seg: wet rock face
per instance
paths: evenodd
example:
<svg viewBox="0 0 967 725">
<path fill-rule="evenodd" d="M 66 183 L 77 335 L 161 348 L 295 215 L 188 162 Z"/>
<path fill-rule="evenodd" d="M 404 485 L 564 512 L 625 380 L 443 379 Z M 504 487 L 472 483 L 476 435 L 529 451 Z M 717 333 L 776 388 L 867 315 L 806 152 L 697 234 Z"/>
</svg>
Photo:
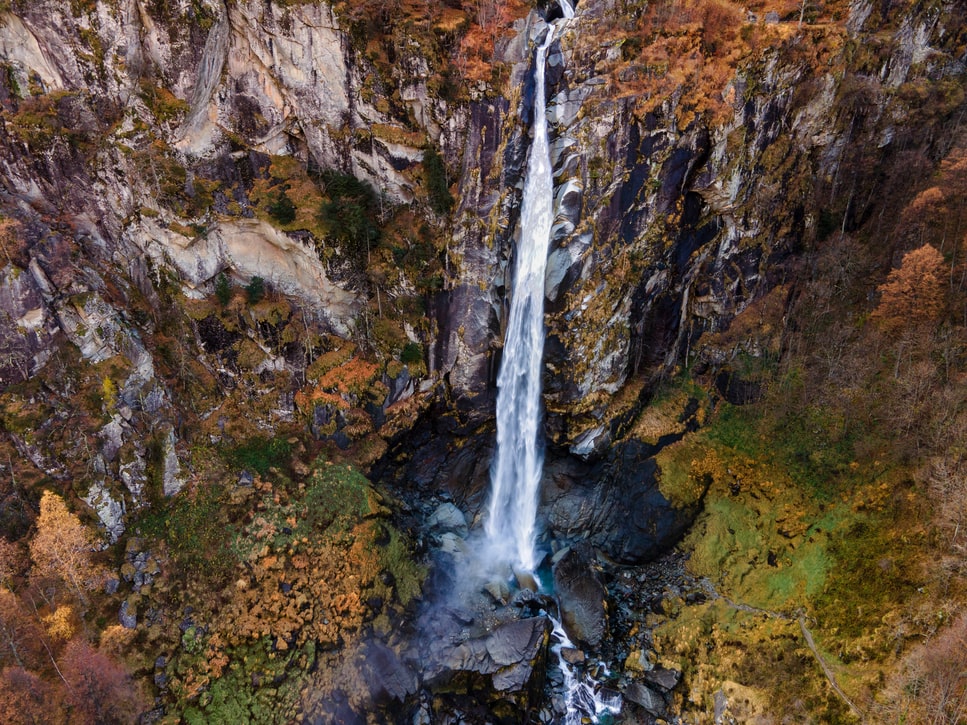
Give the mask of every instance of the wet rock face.
<svg viewBox="0 0 967 725">
<path fill-rule="evenodd" d="M 554 565 L 553 574 L 561 621 L 570 639 L 583 648 L 598 650 L 607 632 L 607 620 L 605 608 L 606 591 L 592 566 L 592 560 L 588 548 L 580 546 L 568 550 Z"/>
<path fill-rule="evenodd" d="M 674 545 L 692 523 L 701 506 L 701 500 L 686 508 L 677 508 L 661 493 L 656 476 L 658 468 L 653 456 L 657 448 L 635 441 L 629 441 L 615 446 L 604 459 L 594 464 L 588 464 L 574 457 L 552 458 L 546 463 L 542 494 L 543 512 L 550 535 L 565 540 L 579 532 L 586 536 L 587 541 L 615 561 L 630 564 L 651 560 Z"/>
</svg>

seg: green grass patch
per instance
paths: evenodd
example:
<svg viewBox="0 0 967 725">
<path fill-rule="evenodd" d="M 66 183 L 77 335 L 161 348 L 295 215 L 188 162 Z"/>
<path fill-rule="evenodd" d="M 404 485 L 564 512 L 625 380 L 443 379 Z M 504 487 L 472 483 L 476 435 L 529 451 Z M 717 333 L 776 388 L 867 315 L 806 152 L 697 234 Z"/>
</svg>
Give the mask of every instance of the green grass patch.
<svg viewBox="0 0 967 725">
<path fill-rule="evenodd" d="M 810 407 L 793 415 L 781 416 L 777 419 L 766 415 L 763 405 L 734 406 L 722 402 L 707 433 L 709 439 L 739 454 L 771 462 L 784 469 L 796 484 L 818 501 L 829 502 L 839 493 L 850 488 L 853 483 L 854 442 L 858 433 L 822 407 Z"/>
<path fill-rule="evenodd" d="M 165 508 L 153 508 L 140 519 L 135 528 L 145 536 L 165 541 L 175 563 L 175 569 L 183 576 L 198 576 L 218 580 L 225 578 L 231 573 L 238 560 L 231 546 L 234 535 L 234 530 L 228 514 L 228 496 L 223 487 L 216 485 L 207 485 L 175 497 Z"/>
<path fill-rule="evenodd" d="M 305 520 L 311 528 L 317 531 L 324 531 L 334 526 L 341 529 L 349 529 L 365 517 L 375 513 L 378 507 L 374 499 L 375 494 L 368 481 L 362 474 L 348 466 L 326 463 L 316 466 L 307 482 Z"/>
<path fill-rule="evenodd" d="M 848 523 L 831 537 L 830 552 L 837 565 L 831 569 L 823 590 L 816 598 L 816 617 L 824 628 L 836 632 L 836 636 L 849 647 L 849 641 L 867 637 L 883 623 L 891 612 L 899 611 L 922 583 L 917 555 L 924 545 L 922 535 L 913 530 L 905 530 L 903 522 L 885 514 L 862 516 Z M 881 652 L 862 652 L 863 656 L 888 654 L 895 644 L 888 632 L 886 637 L 869 644 L 883 648 Z"/>
<path fill-rule="evenodd" d="M 285 469 L 288 465 L 292 450 L 291 444 L 286 440 L 280 438 L 254 437 L 227 451 L 224 455 L 227 462 L 236 467 L 256 472 L 262 476 L 267 475 L 272 468 Z"/>
<path fill-rule="evenodd" d="M 301 648 L 285 652 L 276 652 L 269 637 L 244 646 L 232 648 L 227 652 L 230 661 L 222 676 L 213 680 L 209 688 L 200 695 L 196 703 L 186 708 L 182 714 L 185 722 L 191 725 L 213 723 L 248 723 L 269 725 L 291 722 L 296 718 L 301 689 L 316 658 L 315 645 L 311 641 Z"/>
</svg>

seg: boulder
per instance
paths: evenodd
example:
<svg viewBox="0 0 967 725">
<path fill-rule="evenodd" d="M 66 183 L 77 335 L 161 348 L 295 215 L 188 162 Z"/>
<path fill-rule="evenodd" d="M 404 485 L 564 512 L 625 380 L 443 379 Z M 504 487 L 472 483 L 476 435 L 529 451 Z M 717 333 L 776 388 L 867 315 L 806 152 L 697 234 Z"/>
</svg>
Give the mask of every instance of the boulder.
<svg viewBox="0 0 967 725">
<path fill-rule="evenodd" d="M 497 604 L 502 606 L 507 604 L 510 598 L 510 589 L 506 582 L 502 580 L 496 580 L 485 583 L 483 589 L 493 600 Z"/>
<path fill-rule="evenodd" d="M 643 674 L 643 678 L 649 686 L 667 693 L 674 689 L 678 684 L 682 676 L 682 672 L 672 669 L 656 668 Z"/>
<path fill-rule="evenodd" d="M 468 526 L 466 518 L 462 511 L 458 507 L 451 503 L 444 503 L 439 506 L 428 518 L 426 522 L 426 528 L 430 530 L 437 530 L 447 532 L 453 532 L 462 537 L 466 537 L 468 530 Z"/>
<path fill-rule="evenodd" d="M 444 691 L 454 696 L 468 698 L 486 709 L 496 709 L 509 714 L 516 721 L 525 722 L 533 704 L 538 705 L 544 683 L 547 651 L 551 629 L 550 621 L 545 617 L 533 617 L 503 623 L 488 633 L 454 644 L 448 644 L 432 652 L 424 670 L 424 683 L 433 691 Z"/>
<path fill-rule="evenodd" d="M 567 551 L 554 565 L 553 573 L 562 624 L 570 639 L 585 648 L 596 649 L 600 646 L 607 631 L 607 621 L 605 607 L 606 591 L 593 568 L 589 550 L 585 547 L 576 547 Z"/>
<path fill-rule="evenodd" d="M 639 705 L 650 715 L 657 718 L 664 718 L 667 714 L 667 702 L 663 696 L 642 683 L 632 682 L 625 687 L 623 694 L 626 699 Z"/>
<path fill-rule="evenodd" d="M 372 642 L 367 645 L 364 660 L 363 673 L 369 686 L 372 700 L 378 703 L 392 701 L 403 702 L 407 696 L 418 692 L 417 674 L 404 663 L 393 649 L 379 642 Z"/>
</svg>

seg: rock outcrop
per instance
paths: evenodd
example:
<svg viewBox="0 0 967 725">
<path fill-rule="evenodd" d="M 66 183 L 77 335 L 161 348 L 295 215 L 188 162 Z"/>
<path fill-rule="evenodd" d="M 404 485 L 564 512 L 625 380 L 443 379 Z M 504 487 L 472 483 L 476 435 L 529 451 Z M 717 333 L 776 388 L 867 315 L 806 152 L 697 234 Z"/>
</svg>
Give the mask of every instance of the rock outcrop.
<svg viewBox="0 0 967 725">
<path fill-rule="evenodd" d="M 607 593 L 599 578 L 594 570 L 590 554 L 586 547 L 569 548 L 553 566 L 553 575 L 561 621 L 570 639 L 581 647 L 597 651 L 607 634 L 607 621 L 605 603 Z"/>
<path fill-rule="evenodd" d="M 444 643 L 433 652 L 433 658 L 424 669 L 424 680 L 431 689 L 452 693 L 459 697 L 469 697 L 497 717 L 526 719 L 531 710 L 537 703 L 543 685 L 548 643 L 551 627 L 547 617 L 532 617 L 503 623 L 485 635 L 470 638 L 456 644 Z"/>
</svg>

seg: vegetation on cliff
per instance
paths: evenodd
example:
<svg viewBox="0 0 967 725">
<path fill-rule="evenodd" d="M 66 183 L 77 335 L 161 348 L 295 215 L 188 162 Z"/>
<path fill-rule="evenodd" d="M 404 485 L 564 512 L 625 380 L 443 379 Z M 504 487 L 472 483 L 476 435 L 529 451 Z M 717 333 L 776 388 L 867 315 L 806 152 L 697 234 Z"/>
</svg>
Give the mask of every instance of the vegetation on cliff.
<svg viewBox="0 0 967 725">
<path fill-rule="evenodd" d="M 156 58 L 177 47 L 203 68 L 207 34 L 225 18 L 206 0 L 138 6 L 143 56 L 121 56 L 114 5 L 84 0 L 61 7 L 75 81 L 11 56 L 0 73 L 4 160 L 0 350 L 0 721 L 131 722 L 142 712 L 174 722 L 280 722 L 338 707 L 373 709 L 356 664 L 374 643 L 392 643 L 420 592 L 422 570 L 395 519 L 396 503 L 361 474 L 420 419 L 432 385 L 451 386 L 437 365 L 449 323 L 430 313 L 465 271 L 451 245 L 460 225 L 480 225 L 469 205 L 458 225 L 449 216 L 472 192 L 456 184 L 464 130 L 440 129 L 490 112 L 479 136 L 502 134 L 500 94 L 524 102 L 501 58 L 534 3 L 333 2 L 354 107 L 335 119 L 295 118 L 296 91 L 285 87 L 284 118 L 274 127 L 253 104 L 216 118 L 212 149 L 189 154 L 190 68 L 167 69 Z M 586 353 L 636 339 L 613 396 L 600 387 L 551 411 L 654 444 L 667 435 L 682 436 L 658 455 L 662 492 L 688 506 L 705 497 L 705 512 L 683 544 L 699 586 L 652 618 L 656 660 L 685 672 L 675 705 L 686 718 L 708 719 L 721 692 L 734 719 L 856 720 L 955 723 L 963 719 L 967 465 L 962 441 L 967 421 L 967 142 L 963 127 L 966 19 L 959 3 L 678 0 L 590 3 L 581 31 L 561 38 L 574 60 L 566 82 L 604 88 L 577 116 L 620 101 L 636 134 L 697 139 L 692 157 L 671 144 L 632 148 L 626 161 L 606 142 L 588 152 L 585 208 L 616 208 L 611 229 L 579 230 L 603 245 L 575 255 L 591 271 L 569 291 L 554 331 Z M 345 321 L 326 317 L 328 300 L 309 302 L 273 283 L 273 263 L 307 249 L 316 285 L 335 280 L 352 299 Z M 211 252 L 247 223 L 285 251 L 240 269 Z M 614 317 L 624 298 L 644 306 L 653 276 L 692 273 L 660 316 Z M 723 269 L 689 263 L 726 227 L 751 254 Z M 488 312 L 497 308 L 505 273 L 496 262 L 482 285 Z M 461 177 L 470 186 L 513 174 L 480 164 Z M 284 25 L 313 2 L 266 3 Z M 685 191 L 712 154 L 720 178 Z M 668 201 L 632 240 L 630 216 Z M 467 303 L 489 356 L 495 335 Z M 694 400 L 700 431 L 688 431 L 680 411 Z M 547 377 L 588 377 L 582 360 Z M 511 191 L 480 214 L 511 213 Z M 653 375 L 670 379 L 643 411 Z M 25 1 L 9 0 L 3 12 L 40 13 Z M 239 75 L 237 96 L 247 103 L 253 91 Z M 806 145 L 803 127 L 829 138 Z M 512 166 L 515 147 L 498 145 Z"/>
<path fill-rule="evenodd" d="M 716 407 L 702 431 L 686 437 L 659 457 L 670 495 L 696 475 L 712 476 L 705 512 L 684 543 L 691 571 L 710 584 L 701 598 L 672 602 L 656 633 L 657 651 L 665 664 L 684 669 L 687 686 L 680 702 L 683 712 L 709 712 L 715 692 L 724 692 L 733 716 L 743 720 L 794 713 L 827 721 L 959 722 L 967 694 L 949 675 L 963 664 L 963 608 L 967 599 L 962 526 L 967 509 L 960 442 L 965 418 L 963 379 L 967 334 L 963 314 L 967 300 L 964 277 L 967 238 L 959 210 L 966 203 L 967 159 L 960 131 L 934 172 L 912 181 L 903 210 L 888 223 L 878 215 L 817 240 L 796 262 L 795 282 L 752 305 L 726 331 L 698 340 L 684 376 L 704 383 Z"/>
</svg>

